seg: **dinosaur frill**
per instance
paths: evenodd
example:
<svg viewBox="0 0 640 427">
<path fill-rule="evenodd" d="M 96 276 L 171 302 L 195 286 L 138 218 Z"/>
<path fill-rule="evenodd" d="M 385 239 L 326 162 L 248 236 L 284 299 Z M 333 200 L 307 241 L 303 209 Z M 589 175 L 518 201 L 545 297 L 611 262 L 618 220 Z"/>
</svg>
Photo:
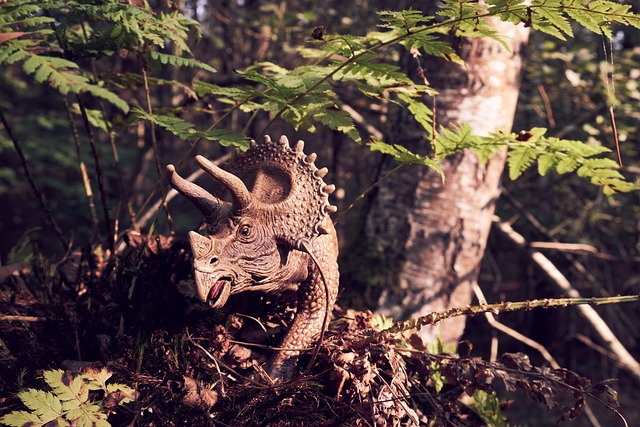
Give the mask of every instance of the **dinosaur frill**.
<svg viewBox="0 0 640 427">
<path fill-rule="evenodd" d="M 167 167 L 167 175 L 172 186 L 199 208 L 208 224 L 213 225 L 223 218 L 230 217 L 240 217 L 249 212 L 263 219 L 269 223 L 278 239 L 299 250 L 304 250 L 304 245 L 319 235 L 329 233 L 326 224 L 327 218 L 338 209 L 329 203 L 328 196 L 335 191 L 335 186 L 325 184 L 323 179 L 327 172 L 326 168 L 318 169 L 315 165 L 316 153 L 307 155 L 303 152 L 304 142 L 299 140 L 292 149 L 286 136 L 282 136 L 279 141 L 273 141 L 267 135 L 262 143 L 252 142 L 252 146 L 247 152 L 238 154 L 221 169 L 202 156 L 197 156 L 196 160 L 202 168 L 220 184 L 217 193 L 220 197 L 215 196 L 197 185 L 185 180 L 177 174 L 172 164 Z"/>
</svg>

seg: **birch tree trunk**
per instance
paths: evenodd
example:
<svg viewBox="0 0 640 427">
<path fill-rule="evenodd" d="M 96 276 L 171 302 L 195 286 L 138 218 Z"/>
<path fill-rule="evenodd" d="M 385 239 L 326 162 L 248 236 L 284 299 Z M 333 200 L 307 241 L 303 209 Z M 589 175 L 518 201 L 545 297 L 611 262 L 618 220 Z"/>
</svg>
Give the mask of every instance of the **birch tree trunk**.
<svg viewBox="0 0 640 427">
<path fill-rule="evenodd" d="M 438 173 L 419 167 L 404 167 L 381 184 L 372 200 L 364 227 L 365 241 L 370 247 L 368 251 L 384 255 L 386 264 L 395 266 L 393 275 L 378 295 L 379 312 L 396 319 L 414 317 L 456 306 L 465 306 L 471 302 L 472 285 L 477 279 L 479 267 L 485 248 L 496 200 L 500 194 L 500 181 L 507 154 L 502 150 L 486 164 L 481 164 L 474 153 L 466 152 L 446 160 L 442 165 L 446 178 L 444 186 Z M 447 62 L 434 62 L 431 58 L 423 60 L 428 81 L 439 93 L 435 99 L 438 126 L 467 121 L 477 134 L 486 134 L 497 129 L 511 131 L 519 89 L 519 76 L 522 65 L 521 51 L 528 38 L 528 29 L 495 20 L 494 27 L 508 42 L 510 52 L 496 41 L 484 38 L 463 39 L 458 51 L 466 63 L 466 67 Z M 429 144 L 426 134 L 408 119 L 399 116 L 388 135 L 393 143 L 399 143 L 422 153 Z M 422 329 L 421 334 L 425 341 L 433 341 L 437 333 L 447 343 L 456 345 L 464 329 L 464 318 L 447 320 L 436 328 Z M 382 167 L 382 174 L 394 166 L 390 163 Z"/>
</svg>

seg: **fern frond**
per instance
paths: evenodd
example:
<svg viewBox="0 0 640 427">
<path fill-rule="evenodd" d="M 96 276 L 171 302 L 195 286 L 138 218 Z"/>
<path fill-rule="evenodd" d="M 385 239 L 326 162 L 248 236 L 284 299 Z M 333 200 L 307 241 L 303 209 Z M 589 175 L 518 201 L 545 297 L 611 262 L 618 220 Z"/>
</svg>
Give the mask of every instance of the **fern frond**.
<svg viewBox="0 0 640 427">
<path fill-rule="evenodd" d="M 37 83 L 47 84 L 64 95 L 68 93 L 89 93 L 99 98 L 106 100 L 126 113 L 129 109 L 129 105 L 114 93 L 102 86 L 90 82 L 88 78 L 82 75 L 77 71 L 78 67 L 76 63 L 62 58 L 40 55 L 34 53 L 28 49 L 32 47 L 32 41 L 19 40 L 15 39 L 0 46 L 0 63 L 9 65 L 24 60 L 22 67 L 26 74 L 33 76 Z"/>
<path fill-rule="evenodd" d="M 159 52 L 155 51 L 149 51 L 149 56 L 152 61 L 163 64 L 168 65 L 181 66 L 194 68 L 198 68 L 211 73 L 217 73 L 216 69 L 212 67 L 207 64 L 197 60 Z"/>
<path fill-rule="evenodd" d="M 388 144 L 374 137 L 371 137 L 368 144 L 369 148 L 373 151 L 375 151 L 390 155 L 397 161 L 404 164 L 419 164 L 430 168 L 439 173 L 442 179 L 443 183 L 445 178 L 443 170 L 440 167 L 437 162 L 428 157 L 414 153 L 402 146 L 397 144 Z"/>
<path fill-rule="evenodd" d="M 508 155 L 509 177 L 513 180 L 517 179 L 536 159 L 541 154 L 532 144 L 521 144 L 523 145 L 516 146 L 509 150 Z"/>
<path fill-rule="evenodd" d="M 234 146 L 244 151 L 249 148 L 250 143 L 250 139 L 243 135 L 220 129 L 216 129 L 201 131 L 194 129 L 194 124 L 174 116 L 155 114 L 150 114 L 140 108 L 134 108 L 133 113 L 140 118 L 150 121 L 163 128 L 180 138 L 185 140 L 204 139 L 218 142 L 224 146 Z"/>
<path fill-rule="evenodd" d="M 107 421 L 108 413 L 102 403 L 107 397 L 112 398 L 111 402 L 120 405 L 137 399 L 138 393 L 128 386 L 121 384 L 105 384 L 112 374 L 105 368 L 94 371 L 90 370 L 83 374 L 75 376 L 68 371 L 56 370 L 45 371 L 43 374 L 45 381 L 52 391 L 29 389 L 19 393 L 18 397 L 30 411 L 15 411 L 0 417 L 0 423 L 15 427 L 52 425 L 61 426 L 76 426 L 111 427 Z M 93 400 L 97 397 L 89 395 L 89 390 L 98 390 L 104 392 L 102 400 Z M 114 392 L 119 392 L 117 398 L 113 400 Z"/>
</svg>

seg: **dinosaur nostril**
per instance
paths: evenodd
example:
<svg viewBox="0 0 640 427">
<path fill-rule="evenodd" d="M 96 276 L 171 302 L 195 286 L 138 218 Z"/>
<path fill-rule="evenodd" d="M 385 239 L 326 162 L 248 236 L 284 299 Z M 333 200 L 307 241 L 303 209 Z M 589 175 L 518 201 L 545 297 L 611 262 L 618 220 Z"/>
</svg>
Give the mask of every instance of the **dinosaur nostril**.
<svg viewBox="0 0 640 427">
<path fill-rule="evenodd" d="M 210 263 L 210 264 L 214 264 L 218 262 L 218 257 L 215 256 L 211 258 Z"/>
</svg>

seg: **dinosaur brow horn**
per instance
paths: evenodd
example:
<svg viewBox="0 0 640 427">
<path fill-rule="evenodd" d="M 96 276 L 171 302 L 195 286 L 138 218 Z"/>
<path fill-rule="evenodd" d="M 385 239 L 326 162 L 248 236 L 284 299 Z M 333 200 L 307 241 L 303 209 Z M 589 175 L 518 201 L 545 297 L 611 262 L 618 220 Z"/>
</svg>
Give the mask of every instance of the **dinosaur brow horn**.
<svg viewBox="0 0 640 427">
<path fill-rule="evenodd" d="M 220 210 L 226 205 L 230 204 L 219 199 L 197 185 L 181 177 L 176 171 L 174 165 L 170 164 L 166 168 L 167 179 L 173 188 L 189 200 L 201 211 L 205 218 L 215 218 Z"/>
<path fill-rule="evenodd" d="M 220 168 L 201 155 L 195 157 L 201 168 L 214 178 L 227 187 L 231 194 L 233 199 L 233 209 L 238 212 L 244 211 L 251 205 L 253 198 L 250 192 L 240 178 Z"/>
</svg>

